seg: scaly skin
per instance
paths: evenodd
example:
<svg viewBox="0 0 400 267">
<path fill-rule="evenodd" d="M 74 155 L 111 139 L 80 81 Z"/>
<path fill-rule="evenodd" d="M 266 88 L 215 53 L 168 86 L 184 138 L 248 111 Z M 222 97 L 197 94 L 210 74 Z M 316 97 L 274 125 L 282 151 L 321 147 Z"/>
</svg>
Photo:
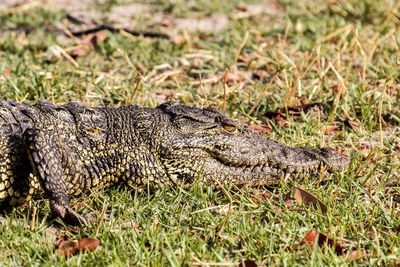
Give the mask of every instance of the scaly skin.
<svg viewBox="0 0 400 267">
<path fill-rule="evenodd" d="M 215 108 L 200 109 L 171 102 L 165 103 L 154 109 L 131 106 L 116 108 L 90 108 L 75 101 L 62 106 L 56 106 L 47 101 L 41 101 L 34 105 L 9 101 L 0 101 L 0 206 L 14 205 L 24 203 L 35 197 L 44 196 L 49 198 L 52 211 L 69 224 L 88 224 L 87 217 L 79 215 L 69 206 L 68 197 L 88 193 L 96 189 L 119 183 L 123 183 L 133 188 L 147 186 L 189 184 L 199 177 L 201 183 L 214 184 L 216 180 L 228 184 L 245 184 L 252 185 L 277 183 L 282 178 L 301 178 L 303 174 L 315 176 L 322 171 L 334 172 L 346 169 L 349 163 L 349 158 L 330 149 L 292 148 L 266 138 L 261 137 L 240 126 L 234 121 Z"/>
</svg>

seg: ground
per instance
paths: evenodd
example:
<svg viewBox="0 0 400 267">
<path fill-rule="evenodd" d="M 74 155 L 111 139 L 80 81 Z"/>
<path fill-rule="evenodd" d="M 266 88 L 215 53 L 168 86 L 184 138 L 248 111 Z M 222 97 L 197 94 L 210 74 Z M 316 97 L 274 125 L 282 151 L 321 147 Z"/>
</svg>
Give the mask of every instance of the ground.
<svg viewBox="0 0 400 267">
<path fill-rule="evenodd" d="M 400 92 L 399 88 L 400 2 L 364 0 L 324 1 L 303 0 L 249 1 L 168 1 L 138 2 L 117 0 L 79 1 L 44 0 L 32 1 L 7 0 L 0 3 L 0 97 L 33 103 L 40 99 L 48 99 L 58 104 L 77 99 L 91 106 L 116 106 L 133 103 L 150 108 L 170 99 L 198 107 L 213 105 L 223 110 L 230 116 L 263 135 L 292 146 L 332 147 L 351 157 L 351 166 L 347 171 L 330 177 L 310 177 L 298 182 L 288 181 L 266 188 L 252 188 L 206 187 L 196 184 L 188 188 L 164 188 L 132 192 L 122 188 L 93 192 L 90 196 L 72 199 L 72 205 L 81 213 L 91 213 L 99 218 L 92 227 L 70 227 L 50 215 L 48 200 L 40 200 L 2 212 L 0 222 L 0 261 L 8 265 L 183 265 L 234 265 L 244 260 L 252 260 L 258 264 L 291 265 L 341 265 L 361 263 L 368 265 L 398 265 L 400 220 L 399 154 Z M 94 252 L 65 258 L 56 252 L 56 239 L 66 235 L 71 239 L 90 237 L 100 240 L 100 246 Z M 293 198 L 295 186 L 304 189 L 320 199 L 327 207 L 327 212 L 297 203 Z M 341 248 L 336 250 L 330 242 L 307 242 L 306 234 L 315 230 L 325 235 Z M 83 31 L 104 24 L 112 30 L 83 35 Z M 358 259 L 351 261 L 354 251 L 360 251 Z M 157 33 L 151 37 L 144 37 L 149 33 Z M 143 33 L 137 37 L 134 30 Z"/>
</svg>

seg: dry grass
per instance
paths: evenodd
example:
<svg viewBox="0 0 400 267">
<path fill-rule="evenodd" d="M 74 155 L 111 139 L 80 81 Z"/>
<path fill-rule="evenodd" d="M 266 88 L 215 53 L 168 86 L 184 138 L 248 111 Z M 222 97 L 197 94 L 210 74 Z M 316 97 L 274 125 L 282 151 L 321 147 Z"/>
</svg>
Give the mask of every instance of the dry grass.
<svg viewBox="0 0 400 267">
<path fill-rule="evenodd" d="M 308 179 L 298 183 L 284 182 L 270 189 L 275 198 L 260 198 L 256 205 L 252 199 L 268 189 L 234 190 L 221 191 L 217 188 L 160 189 L 150 194 L 115 189 L 96 193 L 81 206 L 82 198 L 72 202 L 82 212 L 100 213 L 106 207 L 107 217 L 102 224 L 86 229 L 61 228 L 59 235 L 66 233 L 75 237 L 94 236 L 100 239 L 101 249 L 92 254 L 80 255 L 67 260 L 54 256 L 53 221 L 48 217 L 49 209 L 45 201 L 34 202 L 32 207 L 20 207 L 6 212 L 0 231 L 0 260 L 10 265 L 33 264 L 160 265 L 233 264 L 245 259 L 253 259 L 260 264 L 290 265 L 294 264 L 321 265 L 352 264 L 346 259 L 352 250 L 363 250 L 367 256 L 359 261 L 367 265 L 396 265 L 400 256 L 398 234 L 400 225 L 399 216 L 399 106 L 400 4 L 395 1 L 336 1 L 286 0 L 263 3 L 255 1 L 194 1 L 183 4 L 178 1 L 158 1 L 152 5 L 105 0 L 96 5 L 88 1 L 57 8 L 59 1 L 53 0 L 51 5 L 44 1 L 34 1 L 0 11 L 0 92 L 2 97 L 32 102 L 45 98 L 59 104 L 78 99 L 87 104 L 116 106 L 130 103 L 152 107 L 169 99 L 196 106 L 215 105 L 245 125 L 259 125 L 271 130 L 268 137 L 293 146 L 330 146 L 341 150 L 352 158 L 351 166 L 346 173 L 337 175 L 328 181 Z M 293 184 L 314 193 L 329 207 L 326 216 L 305 208 L 291 207 L 284 196 L 293 189 Z M 298 249 L 298 245 L 306 233 L 315 229 L 341 242 L 347 252 L 340 257 L 330 248 Z M 73 36 L 71 32 L 94 26 L 93 20 L 132 30 L 169 34 L 170 39 L 136 37 L 127 31 L 99 33 L 92 36 Z M 325 107 L 294 113 L 285 108 L 310 103 L 324 103 Z M 264 114 L 282 108 L 279 121 Z M 34 227 L 28 222 L 36 207 Z M 68 16 L 80 19 L 83 24 L 74 24 Z M 229 217 L 224 209 L 229 206 Z M 121 9 L 115 7 L 130 4 Z"/>
</svg>

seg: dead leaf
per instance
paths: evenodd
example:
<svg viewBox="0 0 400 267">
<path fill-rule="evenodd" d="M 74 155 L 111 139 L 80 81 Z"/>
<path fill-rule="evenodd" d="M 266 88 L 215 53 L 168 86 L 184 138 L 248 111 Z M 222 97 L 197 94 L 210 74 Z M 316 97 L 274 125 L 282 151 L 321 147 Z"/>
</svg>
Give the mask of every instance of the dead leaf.
<svg viewBox="0 0 400 267">
<path fill-rule="evenodd" d="M 61 242 L 56 252 L 57 253 L 62 256 L 67 257 L 73 256 L 73 255 L 77 254 L 79 250 L 78 247 L 78 242 L 76 241 L 72 241 L 69 240 Z"/>
<path fill-rule="evenodd" d="M 266 124 L 259 125 L 255 124 L 252 124 L 247 128 L 257 134 L 268 133 L 272 131 L 270 127 Z"/>
<path fill-rule="evenodd" d="M 335 125 L 326 125 L 322 127 L 321 130 L 324 134 L 328 134 L 337 133 L 341 131 L 341 128 L 339 126 Z"/>
<path fill-rule="evenodd" d="M 264 79 L 268 74 L 265 70 L 263 70 L 260 69 L 252 73 L 252 77 L 251 75 L 252 80 L 256 80 L 263 81 Z"/>
<path fill-rule="evenodd" d="M 286 126 L 287 124 L 287 114 L 292 116 L 295 120 L 301 118 L 301 112 L 303 111 L 304 113 L 315 109 L 323 110 L 324 109 L 326 105 L 322 103 L 316 102 L 314 103 L 304 104 L 291 107 L 283 108 L 281 108 L 275 111 L 268 111 L 263 115 L 268 119 L 274 120 L 277 122 L 282 126 Z"/>
<path fill-rule="evenodd" d="M 11 75 L 11 70 L 8 68 L 7 67 L 4 71 L 4 76 L 5 78 L 9 78 Z"/>
<path fill-rule="evenodd" d="M 289 107 L 287 107 L 287 111 L 289 115 L 297 116 L 299 117 L 301 113 L 301 111 L 306 112 L 307 112 L 312 109 L 316 108 L 321 110 L 325 108 L 326 106 L 325 104 L 317 102 L 313 103 L 305 104 Z M 286 117 L 286 110 L 285 108 L 281 108 L 275 111 L 268 111 L 264 114 L 266 117 L 271 119 L 278 115 L 283 115 L 283 113 Z"/>
<path fill-rule="evenodd" d="M 58 247 L 62 242 L 66 241 L 70 240 L 69 239 L 68 235 L 62 235 L 64 236 L 58 237 L 56 239 L 56 247 Z"/>
<path fill-rule="evenodd" d="M 326 244 L 330 247 L 334 249 L 335 253 L 338 255 L 342 255 L 344 251 L 342 246 L 333 240 L 329 238 L 325 235 L 321 233 L 316 230 L 312 230 L 312 231 L 306 233 L 305 237 L 304 238 L 300 243 L 301 244 L 307 244 L 311 247 L 314 247 L 316 242 L 318 242 L 318 247 L 322 247 Z"/>
<path fill-rule="evenodd" d="M 255 38 L 257 42 L 261 44 L 269 42 L 267 41 L 269 40 L 259 35 L 255 35 L 257 36 Z"/>
<path fill-rule="evenodd" d="M 96 33 L 95 36 L 94 41 L 92 38 L 92 43 L 95 47 L 96 46 L 103 42 L 107 37 L 107 32 L 105 31 L 100 31 Z"/>
<path fill-rule="evenodd" d="M 366 257 L 366 253 L 363 251 L 359 250 L 355 250 L 351 252 L 348 257 L 347 260 L 350 261 L 358 260 L 364 257 L 365 255 Z"/>
<path fill-rule="evenodd" d="M 303 239 L 300 243 L 301 244 L 308 244 L 312 247 L 314 246 L 316 239 L 318 236 L 319 232 L 317 230 L 313 230 L 311 231 L 306 233 L 305 237 Z"/>
<path fill-rule="evenodd" d="M 244 6 L 237 6 L 236 9 L 237 10 L 241 12 L 246 12 L 247 10 L 248 9 Z"/>
<path fill-rule="evenodd" d="M 345 114 L 343 114 L 345 118 L 343 122 L 345 126 L 352 128 L 354 132 L 360 132 L 360 130 L 361 122 L 357 121 L 355 121 L 350 118 Z"/>
<path fill-rule="evenodd" d="M 236 266 L 239 267 L 256 267 L 258 266 L 256 262 L 252 260 L 246 260 L 241 262 Z"/>
<path fill-rule="evenodd" d="M 360 145 L 360 151 L 362 155 L 363 159 L 366 159 L 370 154 L 372 151 L 372 146 L 368 144 L 365 143 Z"/>
<path fill-rule="evenodd" d="M 71 51 L 70 55 L 75 58 L 80 57 L 82 57 L 86 55 L 87 54 L 87 50 L 83 48 L 79 47 L 80 48 L 77 48 L 72 51 Z"/>
<path fill-rule="evenodd" d="M 283 116 L 279 115 L 274 118 L 277 123 L 279 123 L 279 125 L 283 127 L 286 126 L 287 126 L 288 122 L 287 124 L 286 116 Z"/>
<path fill-rule="evenodd" d="M 82 239 L 78 241 L 78 249 L 83 252 L 91 252 L 95 250 L 99 245 L 99 241 L 98 239 L 87 237 L 89 238 L 82 238 Z"/>
<path fill-rule="evenodd" d="M 71 241 L 67 235 L 64 235 L 56 240 L 56 253 L 60 255 L 60 256 L 69 257 L 75 255 L 79 252 L 91 252 L 95 250 L 99 245 L 99 243 L 100 243 L 98 239 L 87 237 L 89 238 L 82 238 L 81 240 L 77 241 Z"/>
<path fill-rule="evenodd" d="M 178 35 L 180 34 L 176 35 L 173 37 L 173 40 L 174 44 L 179 45 L 183 44 L 185 41 L 185 37 L 184 39 L 183 35 Z"/>
<path fill-rule="evenodd" d="M 251 199 L 253 203 L 258 204 L 259 204 L 259 200 L 257 199 L 266 200 L 272 196 L 272 194 L 268 192 L 264 192 L 266 193 L 256 194 L 254 195 L 257 197 L 252 197 Z"/>
<path fill-rule="evenodd" d="M 293 199 L 292 195 L 290 191 L 285 194 L 284 194 L 283 198 L 286 208 L 289 210 L 293 209 L 294 205 L 294 197 Z"/>
<path fill-rule="evenodd" d="M 234 85 L 234 83 L 238 83 L 247 81 L 251 81 L 252 75 L 252 73 L 248 71 L 242 70 L 237 68 L 236 64 L 235 66 L 230 67 L 227 73 L 226 83 L 229 87 L 230 86 Z"/>
<path fill-rule="evenodd" d="M 83 38 L 77 41 L 78 46 L 79 45 L 86 46 L 92 46 L 90 45 L 96 46 L 105 40 L 107 36 L 107 34 L 105 30 L 101 31 L 100 31 L 93 34 L 88 34 Z"/>
<path fill-rule="evenodd" d="M 77 43 L 78 47 L 72 51 L 71 51 L 70 55 L 76 58 L 76 57 L 80 57 L 84 56 L 89 53 L 92 48 L 97 46 L 104 41 L 107 37 L 107 33 L 105 30 L 101 31 L 100 31 L 93 34 L 87 34 L 84 38 L 80 39 L 77 39 Z"/>
<path fill-rule="evenodd" d="M 308 192 L 304 190 L 297 187 L 293 187 L 295 188 L 295 193 L 294 197 L 299 204 L 303 204 L 307 206 L 311 206 L 315 208 L 316 209 L 320 208 L 322 213 L 325 214 L 326 214 L 327 210 L 327 206 L 320 200 Z"/>
</svg>

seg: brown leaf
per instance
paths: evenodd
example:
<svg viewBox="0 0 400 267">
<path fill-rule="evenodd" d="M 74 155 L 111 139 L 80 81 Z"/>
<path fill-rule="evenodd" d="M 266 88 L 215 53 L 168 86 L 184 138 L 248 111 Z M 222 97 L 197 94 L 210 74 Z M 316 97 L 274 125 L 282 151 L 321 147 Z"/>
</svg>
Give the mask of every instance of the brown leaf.
<svg viewBox="0 0 400 267">
<path fill-rule="evenodd" d="M 259 80 L 261 81 L 269 74 L 264 70 L 259 69 L 252 73 L 252 80 Z"/>
<path fill-rule="evenodd" d="M 365 159 L 369 156 L 372 151 L 372 146 L 368 144 L 361 144 L 360 147 L 360 151 L 363 157 L 363 159 Z"/>
<path fill-rule="evenodd" d="M 93 41 L 92 39 L 92 43 L 95 47 L 96 46 L 104 41 L 107 37 L 107 33 L 104 29 L 103 31 L 100 31 L 95 34 L 95 37 Z"/>
<path fill-rule="evenodd" d="M 71 51 L 70 55 L 75 58 L 85 56 L 87 54 L 87 50 L 80 47 L 78 48 L 77 48 Z"/>
<path fill-rule="evenodd" d="M 90 45 L 96 46 L 102 42 L 106 39 L 107 34 L 105 30 L 97 32 L 94 34 L 88 34 L 83 38 L 77 41 L 78 44 L 81 45 L 88 46 L 92 46 Z"/>
<path fill-rule="evenodd" d="M 236 10 L 243 12 L 246 12 L 247 10 L 248 9 L 244 6 L 238 6 L 237 5 Z"/>
<path fill-rule="evenodd" d="M 311 247 L 314 247 L 316 242 L 318 242 L 318 247 L 322 247 L 326 244 L 331 247 L 333 248 L 337 255 L 342 255 L 344 251 L 342 246 L 333 240 L 329 238 L 325 235 L 321 233 L 316 230 L 312 230 L 312 231 L 306 233 L 305 237 L 304 238 L 300 243 L 301 244 L 307 244 Z"/>
<path fill-rule="evenodd" d="M 359 250 L 356 250 L 352 251 L 349 255 L 347 259 L 348 261 L 352 261 L 357 260 L 362 258 L 367 255 L 366 254 L 364 251 Z"/>
<path fill-rule="evenodd" d="M 259 35 L 257 35 L 255 39 L 260 43 L 267 43 L 268 40 L 265 38 Z"/>
<path fill-rule="evenodd" d="M 237 83 L 248 81 L 250 81 L 252 76 L 252 73 L 248 71 L 242 70 L 237 68 L 237 66 L 233 66 L 231 67 L 230 67 L 228 73 L 227 71 L 226 84 L 229 86 L 231 86 Z"/>
<path fill-rule="evenodd" d="M 258 199 L 255 198 L 251 198 L 251 201 L 255 204 L 259 204 L 259 203 Z"/>
<path fill-rule="evenodd" d="M 335 125 L 326 125 L 322 127 L 321 130 L 324 134 L 337 133 L 341 131 L 341 128 L 339 126 Z"/>
<path fill-rule="evenodd" d="M 280 126 L 286 126 L 287 124 L 286 115 L 284 116 L 279 115 L 274 118 L 277 123 L 279 123 Z"/>
<path fill-rule="evenodd" d="M 185 41 L 185 37 L 184 39 L 183 35 L 177 34 L 179 35 L 175 35 L 173 38 L 173 40 L 174 44 L 179 45 L 184 43 Z"/>
<path fill-rule="evenodd" d="M 255 133 L 259 134 L 264 133 L 268 133 L 272 131 L 270 127 L 266 124 L 260 125 L 252 124 L 247 128 L 250 130 L 254 132 Z"/>
<path fill-rule="evenodd" d="M 300 118 L 300 115 L 301 111 L 306 112 L 315 108 L 322 109 L 324 109 L 326 105 L 322 103 L 316 102 L 314 103 L 304 104 L 291 107 L 287 107 L 287 111 L 289 115 L 291 115 L 295 118 Z M 275 111 L 269 111 L 264 114 L 264 116 L 270 119 L 274 119 L 278 116 L 282 116 L 280 117 L 286 118 L 286 112 L 285 108 L 281 108 Z"/>
<path fill-rule="evenodd" d="M 164 91 L 158 91 L 150 93 L 149 96 L 156 101 L 156 102 L 161 103 L 168 101 L 172 99 L 174 99 L 175 95 L 175 91 L 171 90 L 172 91 L 167 92 L 167 90 L 162 90 Z"/>
<path fill-rule="evenodd" d="M 80 57 L 84 56 L 89 53 L 92 48 L 97 46 L 104 41 L 107 37 L 107 33 L 104 29 L 103 31 L 100 31 L 93 34 L 87 34 L 84 38 L 80 39 L 77 39 L 77 41 L 78 47 L 72 51 L 71 51 L 70 55 L 73 57 Z"/>
<path fill-rule="evenodd" d="M 258 199 L 265 200 L 271 197 L 273 195 L 270 193 L 267 192 L 263 193 L 254 195 L 258 198 L 252 197 L 251 199 L 253 203 L 257 204 L 259 203 Z"/>
<path fill-rule="evenodd" d="M 236 266 L 239 267 L 256 267 L 258 266 L 256 262 L 252 260 L 246 260 L 241 262 Z"/>
<path fill-rule="evenodd" d="M 311 231 L 306 233 L 305 237 L 304 238 L 301 242 L 301 244 L 308 244 L 312 247 L 314 246 L 316 239 L 318 236 L 319 232 L 317 230 L 313 230 Z"/>
<path fill-rule="evenodd" d="M 99 240 L 94 238 L 82 238 L 81 240 L 77 241 L 71 241 L 67 235 L 64 235 L 56 240 L 56 253 L 62 256 L 67 257 L 73 256 L 79 252 L 91 252 L 95 250 L 99 245 Z"/>
<path fill-rule="evenodd" d="M 63 235 L 65 236 L 57 237 L 56 240 L 56 247 L 58 248 L 62 242 L 66 241 L 70 240 L 69 239 L 68 235 Z"/>
<path fill-rule="evenodd" d="M 79 250 L 77 241 L 72 241 L 69 240 L 61 242 L 56 252 L 57 253 L 62 256 L 67 257 L 73 256 L 73 255 L 77 254 Z"/>
<path fill-rule="evenodd" d="M 4 76 L 5 78 L 9 78 L 11 75 L 11 70 L 8 68 L 7 67 L 4 71 Z"/>
<path fill-rule="evenodd" d="M 83 252 L 90 252 L 95 250 L 99 245 L 99 241 L 98 239 L 87 237 L 89 238 L 82 238 L 82 239 L 78 241 L 78 249 Z"/>
<path fill-rule="evenodd" d="M 320 207 L 322 213 L 325 214 L 327 211 L 327 207 L 324 203 L 308 192 L 304 190 L 297 187 L 293 187 L 295 188 L 295 193 L 294 197 L 299 204 L 303 204 L 307 206 L 311 206 L 317 209 Z"/>
<path fill-rule="evenodd" d="M 360 128 L 361 124 L 359 121 L 355 121 L 351 119 L 351 118 L 346 115 L 348 114 L 342 114 L 343 118 L 344 116 L 345 118 L 343 122 L 344 125 L 353 129 L 353 131 L 358 132 L 360 132 Z"/>
</svg>

